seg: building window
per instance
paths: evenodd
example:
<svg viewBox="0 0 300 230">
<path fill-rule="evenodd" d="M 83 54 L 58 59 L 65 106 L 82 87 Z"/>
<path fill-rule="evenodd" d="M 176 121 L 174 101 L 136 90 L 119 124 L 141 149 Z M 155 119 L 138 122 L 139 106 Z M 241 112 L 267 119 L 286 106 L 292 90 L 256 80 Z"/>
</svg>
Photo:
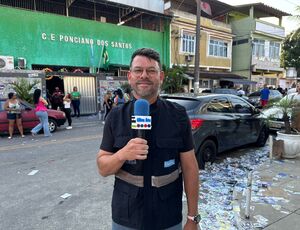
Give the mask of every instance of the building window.
<svg viewBox="0 0 300 230">
<path fill-rule="evenodd" d="M 255 39 L 254 38 L 253 43 L 252 55 L 258 57 L 264 57 L 265 55 L 265 41 L 263 40 Z"/>
<path fill-rule="evenodd" d="M 271 40 L 269 50 L 269 57 L 272 59 L 279 59 L 280 57 L 279 50 L 280 52 L 280 43 L 276 42 L 272 42 Z"/>
<path fill-rule="evenodd" d="M 209 47 L 209 55 L 212 56 L 223 57 L 227 57 L 228 51 L 228 44 L 227 42 L 211 39 L 210 38 Z"/>
<path fill-rule="evenodd" d="M 194 54 L 195 52 L 195 43 L 196 39 L 195 34 L 193 34 L 184 32 L 182 33 L 181 46 L 181 50 L 182 52 Z"/>
</svg>

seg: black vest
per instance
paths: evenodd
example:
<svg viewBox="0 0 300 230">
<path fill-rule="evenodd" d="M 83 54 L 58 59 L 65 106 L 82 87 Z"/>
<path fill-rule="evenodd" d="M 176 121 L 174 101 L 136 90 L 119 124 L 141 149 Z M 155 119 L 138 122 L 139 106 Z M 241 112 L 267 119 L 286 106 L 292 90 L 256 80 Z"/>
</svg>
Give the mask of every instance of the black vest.
<svg viewBox="0 0 300 230">
<path fill-rule="evenodd" d="M 152 131 L 146 131 L 146 137 L 149 147 L 149 153 L 147 159 L 142 161 L 125 162 L 121 169 L 131 174 L 144 177 L 144 187 L 138 187 L 122 180 L 116 177 L 115 182 L 112 203 L 112 217 L 114 222 L 124 226 L 136 229 L 150 229 L 152 230 L 165 229 L 178 224 L 182 221 L 182 177 L 181 172 L 178 178 L 173 182 L 164 186 L 158 187 L 152 187 L 151 182 L 151 176 L 161 176 L 169 174 L 173 172 L 180 167 L 179 153 L 183 146 L 182 131 L 186 125 L 186 114 L 184 109 L 170 102 L 164 100 L 158 99 L 156 103 L 150 107 L 150 114 L 152 117 Z M 136 130 L 131 130 L 131 117 L 133 113 L 134 102 L 132 101 L 113 111 L 112 118 L 112 128 L 114 136 L 114 149 L 117 151 L 125 146 L 130 139 L 137 137 Z"/>
</svg>

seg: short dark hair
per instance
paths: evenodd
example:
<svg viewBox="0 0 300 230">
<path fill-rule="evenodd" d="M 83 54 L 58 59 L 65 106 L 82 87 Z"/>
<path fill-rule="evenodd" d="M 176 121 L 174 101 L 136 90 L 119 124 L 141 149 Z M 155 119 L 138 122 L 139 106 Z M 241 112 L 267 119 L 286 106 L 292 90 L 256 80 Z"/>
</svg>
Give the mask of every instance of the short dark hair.
<svg viewBox="0 0 300 230">
<path fill-rule="evenodd" d="M 16 94 L 12 92 L 11 92 L 9 93 L 8 94 L 8 98 L 11 99 L 12 99 L 12 97 Z"/>
<path fill-rule="evenodd" d="M 133 60 L 136 56 L 142 56 L 146 57 L 150 59 L 152 59 L 158 62 L 160 68 L 161 68 L 160 55 L 157 51 L 151 48 L 141 48 L 137 50 L 132 54 L 130 64 L 130 68 L 131 68 Z"/>
</svg>

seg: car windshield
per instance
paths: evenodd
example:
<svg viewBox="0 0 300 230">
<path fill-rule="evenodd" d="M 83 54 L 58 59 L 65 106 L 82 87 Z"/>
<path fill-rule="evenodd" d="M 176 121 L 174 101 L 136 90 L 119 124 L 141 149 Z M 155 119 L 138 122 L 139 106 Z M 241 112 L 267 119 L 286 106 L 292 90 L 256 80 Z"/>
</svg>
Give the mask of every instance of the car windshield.
<svg viewBox="0 0 300 230">
<path fill-rule="evenodd" d="M 180 105 L 184 106 L 187 111 L 192 110 L 193 110 L 199 105 L 199 101 L 197 100 L 182 98 L 168 98 L 166 99 L 172 102 L 178 103 Z"/>
</svg>

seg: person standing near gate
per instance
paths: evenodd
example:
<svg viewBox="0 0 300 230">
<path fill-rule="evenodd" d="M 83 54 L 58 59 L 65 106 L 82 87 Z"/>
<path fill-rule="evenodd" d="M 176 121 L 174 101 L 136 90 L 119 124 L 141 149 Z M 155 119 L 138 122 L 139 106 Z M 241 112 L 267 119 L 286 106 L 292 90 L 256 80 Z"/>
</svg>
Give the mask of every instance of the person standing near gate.
<svg viewBox="0 0 300 230">
<path fill-rule="evenodd" d="M 81 95 L 79 91 L 78 93 L 78 89 L 75 85 L 73 88 L 73 91 L 71 93 L 72 104 L 74 112 L 74 116 L 80 117 L 80 103 Z"/>
<path fill-rule="evenodd" d="M 185 109 L 179 105 L 159 98 L 159 91 L 165 75 L 161 69 L 161 65 L 159 55 L 154 49 L 143 48 L 135 51 L 131 58 L 130 69 L 128 73 L 128 81 L 133 90 L 133 100 L 112 109 L 105 122 L 103 137 L 97 159 L 99 173 L 103 176 L 115 175 L 115 182 L 112 203 L 112 230 L 130 230 L 134 229 L 155 230 L 163 229 L 174 230 L 182 230 L 182 203 L 183 181 L 187 198 L 188 212 L 184 225 L 184 230 L 196 230 L 200 219 L 198 212 L 199 173 L 195 154 L 190 122 Z M 137 99 L 145 99 L 150 103 L 151 130 L 146 130 L 144 138 L 137 137 L 137 131 L 131 128 L 131 118 L 133 114 L 134 104 Z"/>
<path fill-rule="evenodd" d="M 57 110 L 59 107 L 59 110 L 63 110 L 63 100 L 64 96 L 63 92 L 58 88 L 60 87 L 55 87 L 55 89 L 51 97 L 52 107 L 52 109 Z"/>
</svg>

